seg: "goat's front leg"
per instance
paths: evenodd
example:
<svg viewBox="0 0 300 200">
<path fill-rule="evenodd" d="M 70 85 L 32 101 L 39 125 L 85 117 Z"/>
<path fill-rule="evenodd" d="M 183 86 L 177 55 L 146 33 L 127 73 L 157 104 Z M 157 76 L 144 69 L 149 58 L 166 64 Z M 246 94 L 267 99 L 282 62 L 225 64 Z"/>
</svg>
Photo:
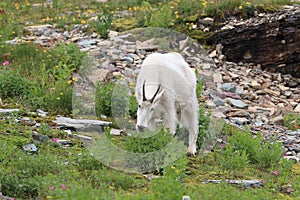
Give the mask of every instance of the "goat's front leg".
<svg viewBox="0 0 300 200">
<path fill-rule="evenodd" d="M 169 104 L 165 110 L 164 119 L 164 126 L 165 128 L 169 128 L 170 129 L 170 133 L 173 135 L 177 134 L 176 133 L 176 111 L 175 106 L 174 104 L 170 104 L 170 106 Z"/>
</svg>

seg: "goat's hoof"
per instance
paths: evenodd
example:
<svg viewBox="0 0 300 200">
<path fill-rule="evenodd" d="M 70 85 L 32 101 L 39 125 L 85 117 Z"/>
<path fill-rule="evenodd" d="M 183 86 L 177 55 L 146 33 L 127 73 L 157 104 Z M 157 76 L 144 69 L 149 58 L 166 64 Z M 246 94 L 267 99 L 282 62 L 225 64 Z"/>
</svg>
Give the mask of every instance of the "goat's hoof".
<svg viewBox="0 0 300 200">
<path fill-rule="evenodd" d="M 186 155 L 189 157 L 195 157 L 196 156 L 196 152 L 194 151 L 187 151 Z"/>
</svg>

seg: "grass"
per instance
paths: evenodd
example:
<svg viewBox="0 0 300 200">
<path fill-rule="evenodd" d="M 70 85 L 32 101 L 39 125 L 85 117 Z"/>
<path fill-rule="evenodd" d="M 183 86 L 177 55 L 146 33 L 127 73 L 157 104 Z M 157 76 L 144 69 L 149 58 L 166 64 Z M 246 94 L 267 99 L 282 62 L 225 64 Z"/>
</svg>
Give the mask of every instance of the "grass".
<svg viewBox="0 0 300 200">
<path fill-rule="evenodd" d="M 188 195 L 193 199 L 198 199 L 199 195 L 205 199 L 232 199 L 251 196 L 251 199 L 264 199 L 268 198 L 277 199 L 287 198 L 294 199 L 299 195 L 299 180 L 300 170 L 298 165 L 284 159 L 277 153 L 281 148 L 275 145 L 273 148 L 269 148 L 269 144 L 259 137 L 254 139 L 247 133 L 242 132 L 236 129 L 233 136 L 229 138 L 227 146 L 223 149 L 216 148 L 215 152 L 203 158 L 188 158 L 184 156 L 173 163 L 157 171 L 158 178 L 148 181 L 138 173 L 127 173 L 111 169 L 105 166 L 88 152 L 78 139 L 70 138 L 66 133 L 49 127 L 47 118 L 41 119 L 24 113 L 3 117 L 0 123 L 0 141 L 2 149 L 0 153 L 0 174 L 1 190 L 3 194 L 18 199 L 36 198 L 41 199 L 79 199 L 83 197 L 93 199 L 158 199 L 179 199 L 184 195 Z M 134 138 L 122 136 L 110 136 L 112 140 L 127 149 L 136 152 L 147 152 L 159 147 L 164 141 L 155 136 L 152 140 L 138 140 Z M 244 189 L 224 183 L 216 185 L 200 183 L 209 179 L 223 180 L 228 179 L 257 179 L 265 181 L 263 188 Z M 28 116 L 33 120 L 43 120 L 44 125 L 39 129 L 15 122 L 15 118 Z M 268 149 L 268 153 L 260 153 L 264 155 L 259 161 L 252 157 L 251 151 L 257 148 L 256 144 Z M 51 140 L 51 138 L 68 139 L 72 141 L 74 145 L 65 149 Z M 38 148 L 38 154 L 24 153 L 21 146 L 33 142 Z M 32 135 L 35 131 L 48 136 L 50 140 L 37 143 L 32 140 Z M 292 194 L 288 193 L 288 189 L 296 189 Z M 248 141 L 246 148 L 241 141 Z M 168 140 L 167 134 L 164 139 Z"/>
<path fill-rule="evenodd" d="M 76 25 L 87 26 L 86 33 L 96 32 L 105 39 L 109 30 L 128 30 L 136 27 L 157 26 L 181 31 L 201 40 L 205 40 L 206 35 L 199 30 L 193 28 L 199 18 L 207 16 L 223 18 L 230 12 L 237 11 L 243 17 L 250 17 L 255 10 L 270 10 L 291 2 L 286 0 L 272 1 L 268 0 L 247 2 L 241 0 L 191 1 L 183 0 L 161 1 L 156 0 L 146 1 L 139 0 L 123 1 L 118 0 L 100 4 L 90 0 L 85 1 L 53 0 L 53 5 L 45 4 L 41 6 L 45 1 L 37 0 L 25 1 L 17 0 L 11 1 L 5 0 L 0 2 L 0 90 L 1 108 L 20 107 L 22 112 L 0 117 L 0 190 L 2 194 L 18 199 L 181 199 L 184 194 L 194 199 L 297 199 L 300 195 L 300 166 L 281 158 L 281 144 L 266 141 L 258 135 L 255 139 L 249 132 L 242 132 L 232 127 L 225 126 L 222 133 L 228 137 L 228 144 L 224 147 L 216 147 L 213 152 L 204 157 L 188 158 L 184 156 L 166 166 L 148 173 L 159 176 L 149 181 L 139 173 L 127 173 L 109 168 L 93 156 L 81 142 L 53 125 L 54 114 L 72 115 L 72 85 L 76 79 L 72 78 L 73 72 L 77 72 L 83 64 L 86 53 L 80 51 L 75 44 L 59 43 L 48 48 L 30 42 L 14 45 L 3 42 L 25 34 L 33 35 L 24 29 L 27 25 L 52 24 L 64 31 L 70 30 Z M 98 83 L 96 95 L 96 112 L 98 117 L 102 115 L 113 116 L 110 105 L 124 108 L 118 115 L 125 115 L 132 118 L 136 117 L 137 104 L 134 95 L 128 96 L 124 89 L 119 90 L 129 102 L 118 100 L 111 102 L 114 83 Z M 174 138 L 160 129 L 157 134 L 147 139 L 137 137 L 111 136 L 107 131 L 106 135 L 113 144 L 128 151 L 139 153 L 154 152 L 167 144 Z M 200 183 L 210 179 L 258 179 L 264 181 L 264 188 L 245 189 L 224 183 L 216 185 Z M 203 144 L 210 121 L 208 112 L 201 107 L 198 146 Z M 292 129 L 298 127 L 298 115 L 286 115 L 285 122 Z M 31 154 L 22 150 L 23 145 L 33 143 L 38 147 L 38 154 Z M 53 141 L 55 138 L 72 140 L 73 146 L 66 148 Z M 40 117 L 30 112 L 39 108 L 50 112 L 50 117 Z M 32 137 L 37 132 L 50 139 L 41 142 L 34 141 Z M 30 120 L 40 123 L 40 126 L 32 126 L 18 119 L 27 116 Z M 161 160 L 153 158 L 148 164 L 156 164 Z M 198 97 L 203 87 L 198 83 L 197 92 Z M 164 159 L 170 159 L 166 151 Z M 141 160 L 132 160 L 137 164 Z M 94 16 L 97 21 L 90 21 Z"/>
</svg>

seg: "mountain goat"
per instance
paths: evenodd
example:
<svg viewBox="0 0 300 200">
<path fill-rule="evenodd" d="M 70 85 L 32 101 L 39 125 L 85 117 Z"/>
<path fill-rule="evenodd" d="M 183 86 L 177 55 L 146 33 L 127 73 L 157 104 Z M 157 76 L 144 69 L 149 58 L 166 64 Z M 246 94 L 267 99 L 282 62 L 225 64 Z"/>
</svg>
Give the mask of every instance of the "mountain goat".
<svg viewBox="0 0 300 200">
<path fill-rule="evenodd" d="M 196 95 L 196 77 L 193 71 L 180 54 L 172 52 L 164 54 L 158 53 L 153 53 L 146 57 L 142 64 L 141 69 L 138 75 L 136 85 L 136 96 L 138 104 L 137 119 L 136 127 L 138 131 L 142 131 L 146 128 L 153 132 L 157 125 L 158 120 L 162 118 L 163 126 L 170 129 L 171 134 L 175 135 L 176 128 L 177 124 L 188 129 L 189 135 L 189 146 L 187 152 L 190 155 L 195 155 L 196 151 L 196 146 L 198 134 L 198 103 Z"/>
</svg>

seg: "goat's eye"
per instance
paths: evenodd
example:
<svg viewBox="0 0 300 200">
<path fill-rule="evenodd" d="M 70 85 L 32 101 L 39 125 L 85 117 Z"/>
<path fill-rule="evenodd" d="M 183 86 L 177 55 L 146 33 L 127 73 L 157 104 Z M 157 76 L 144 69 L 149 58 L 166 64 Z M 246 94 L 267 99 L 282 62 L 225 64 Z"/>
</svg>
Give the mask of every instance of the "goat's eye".
<svg viewBox="0 0 300 200">
<path fill-rule="evenodd" d="M 138 105 L 139 108 L 141 108 L 141 105 Z"/>
</svg>

